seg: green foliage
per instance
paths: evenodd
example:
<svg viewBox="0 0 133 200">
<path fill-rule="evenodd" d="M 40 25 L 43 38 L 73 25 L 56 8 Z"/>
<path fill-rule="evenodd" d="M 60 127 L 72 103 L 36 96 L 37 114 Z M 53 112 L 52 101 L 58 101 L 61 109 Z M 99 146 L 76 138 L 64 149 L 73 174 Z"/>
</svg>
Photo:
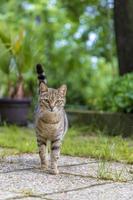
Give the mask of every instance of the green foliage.
<svg viewBox="0 0 133 200">
<path fill-rule="evenodd" d="M 89 51 L 89 54 L 92 54 L 93 56 L 102 57 L 106 58 L 107 61 L 112 61 L 112 58 L 115 54 L 116 53 L 114 36 L 113 31 L 114 31 L 113 20 L 113 4 L 112 3 L 107 1 L 108 0 L 88 0 L 90 1 L 84 0 L 74 0 L 70 2 L 69 0 L 60 0 L 62 3 L 63 8 L 65 9 L 68 17 L 70 19 L 78 24 L 78 29 L 82 30 L 82 32 L 80 32 L 80 36 L 82 41 L 87 42 L 87 47 Z M 91 43 L 88 39 L 92 38 L 90 37 L 94 37 L 92 44 L 89 43 Z"/>
<path fill-rule="evenodd" d="M 12 27 L 10 24 L 8 28 L 10 27 L 10 31 L 6 31 L 7 27 L 5 24 L 1 23 L 0 30 L 0 37 L 1 41 L 0 44 L 1 49 L 0 50 L 0 70 L 3 75 L 1 81 L 1 85 L 5 85 L 4 90 L 0 92 L 4 94 L 2 95 L 7 95 L 7 93 L 9 89 L 9 84 L 15 86 L 18 79 L 20 75 L 23 76 L 24 82 L 24 86 L 26 90 L 26 93 L 32 95 L 34 91 L 34 86 L 33 82 L 35 81 L 33 74 L 34 72 L 34 68 L 36 61 L 37 60 L 41 62 L 42 62 L 42 47 L 40 44 L 40 48 L 37 48 L 37 44 L 41 42 L 39 36 L 40 35 L 36 32 L 32 35 L 33 28 L 31 29 L 20 28 L 20 30 L 14 32 Z"/>
<path fill-rule="evenodd" d="M 124 112 L 128 113 L 133 112 L 133 73 L 125 75 L 123 77 L 119 77 L 115 79 L 114 80 L 110 85 L 108 88 L 107 92 L 106 92 L 104 97 L 103 98 L 102 107 L 104 110 L 108 110 L 116 112 Z"/>
<path fill-rule="evenodd" d="M 24 87 L 26 91 L 26 95 L 35 96 L 37 85 L 35 70 L 34 70 L 36 63 L 40 62 L 44 65 L 48 80 L 48 86 L 58 88 L 62 83 L 66 83 L 68 86 L 67 103 L 77 105 L 81 104 L 84 105 L 90 109 L 95 109 L 99 108 L 99 102 L 109 84 L 117 73 L 117 67 L 115 55 L 115 50 L 113 30 L 113 22 L 112 13 L 113 8 L 109 6 L 105 0 L 78 1 L 76 0 L 72 1 L 64 0 L 66 1 L 31 0 L 23 1 L 12 0 L 8 1 L 0 1 L 0 39 L 0 74 L 4 75 L 0 81 L 2 88 L 0 92 L 0 95 L 7 95 L 9 81 L 10 79 L 14 86 L 20 73 L 24 77 L 25 83 Z"/>
</svg>

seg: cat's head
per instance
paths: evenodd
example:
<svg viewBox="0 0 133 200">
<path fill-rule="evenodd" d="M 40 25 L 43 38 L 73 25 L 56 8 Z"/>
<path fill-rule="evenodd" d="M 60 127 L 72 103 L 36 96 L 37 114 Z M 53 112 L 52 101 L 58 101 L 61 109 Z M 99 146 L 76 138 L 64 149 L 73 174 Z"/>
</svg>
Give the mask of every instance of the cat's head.
<svg viewBox="0 0 133 200">
<path fill-rule="evenodd" d="M 47 110 L 51 112 L 55 112 L 60 110 L 64 107 L 66 100 L 65 96 L 66 98 L 67 86 L 65 85 L 63 85 L 57 89 L 48 88 L 46 84 L 42 82 L 41 84 L 40 82 L 40 88 L 39 86 L 40 94 L 40 105 L 43 110 Z"/>
</svg>

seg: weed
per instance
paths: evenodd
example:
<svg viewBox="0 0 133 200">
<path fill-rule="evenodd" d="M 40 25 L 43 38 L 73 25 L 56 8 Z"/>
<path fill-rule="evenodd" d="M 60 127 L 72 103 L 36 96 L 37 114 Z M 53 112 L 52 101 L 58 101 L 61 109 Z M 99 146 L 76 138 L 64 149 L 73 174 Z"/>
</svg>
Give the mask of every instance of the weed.
<svg viewBox="0 0 133 200">
<path fill-rule="evenodd" d="M 109 180 L 117 182 L 126 182 L 128 181 L 127 177 L 123 174 L 125 174 L 125 170 L 124 168 L 120 170 L 114 169 L 116 170 L 112 170 L 110 165 L 104 161 L 100 162 L 100 163 L 98 167 L 97 176 L 98 179 Z"/>
</svg>

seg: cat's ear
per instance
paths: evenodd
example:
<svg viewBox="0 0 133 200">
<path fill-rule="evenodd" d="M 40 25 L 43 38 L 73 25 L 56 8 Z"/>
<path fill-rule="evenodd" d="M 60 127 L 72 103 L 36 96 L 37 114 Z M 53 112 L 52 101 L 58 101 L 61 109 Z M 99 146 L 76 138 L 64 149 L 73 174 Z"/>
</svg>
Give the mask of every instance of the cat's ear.
<svg viewBox="0 0 133 200">
<path fill-rule="evenodd" d="M 42 82 L 41 81 L 39 88 L 41 93 L 42 92 L 47 92 L 48 90 L 48 88 L 46 84 Z"/>
<path fill-rule="evenodd" d="M 67 88 L 68 87 L 64 84 L 59 88 L 58 89 L 59 93 L 64 96 L 66 96 Z"/>
</svg>

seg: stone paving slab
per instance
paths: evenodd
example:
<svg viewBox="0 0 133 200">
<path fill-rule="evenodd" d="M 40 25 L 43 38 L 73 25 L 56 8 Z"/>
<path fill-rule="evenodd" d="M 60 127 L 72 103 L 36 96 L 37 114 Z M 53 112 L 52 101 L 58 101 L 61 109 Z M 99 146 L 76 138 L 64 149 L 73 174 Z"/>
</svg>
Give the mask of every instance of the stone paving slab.
<svg viewBox="0 0 133 200">
<path fill-rule="evenodd" d="M 34 170 L 28 170 L 24 171 L 19 171 L 11 173 L 1 174 L 0 177 L 0 181 L 1 185 L 0 187 L 2 190 L 6 188 L 9 191 L 21 192 L 29 190 L 29 193 L 42 194 L 48 193 L 60 192 L 64 190 L 68 190 L 72 189 L 79 188 L 87 186 L 101 182 L 94 179 L 83 178 L 76 176 L 70 175 L 66 175 L 62 174 L 57 176 L 50 175 L 43 172 L 41 172 L 38 170 L 34 171 Z"/>
<path fill-rule="evenodd" d="M 113 162 L 108 162 L 102 163 L 104 162 L 93 159 L 76 157 L 72 157 L 68 156 L 66 157 L 62 156 L 59 161 L 59 168 L 61 173 L 68 174 L 71 172 L 71 174 L 88 177 L 92 177 L 94 178 L 98 177 L 98 173 L 100 168 L 102 168 L 103 164 L 106 170 L 106 171 L 117 174 L 120 174 L 121 178 L 123 178 L 123 180 L 129 180 L 129 181 L 133 180 L 133 169 L 133 165 L 127 165 L 123 163 Z M 25 169 L 25 170 L 29 169 L 30 170 L 33 168 L 39 168 L 40 166 L 39 162 L 40 164 L 39 157 L 36 155 L 24 154 L 20 156 L 15 157 L 17 156 L 8 157 L 3 160 L 4 162 L 1 162 L 0 170 L 0 174 L 2 172 L 6 172 L 20 170 Z M 5 165 L 5 162 L 9 163 L 8 165 Z M 132 170 L 132 173 L 129 172 L 131 172 Z"/>
<path fill-rule="evenodd" d="M 110 180 L 101 180 L 97 178 L 97 172 L 99 167 L 100 161 L 94 160 L 95 159 L 84 158 L 65 156 L 61 156 L 59 161 L 59 165 L 60 175 L 52 175 L 40 169 L 39 158 L 38 154 L 22 154 L 24 155 L 13 156 L 9 156 L 0 160 L 0 200 L 11 200 L 15 199 L 36 200 L 44 199 L 49 200 L 91 200 L 110 200 L 112 196 L 114 200 L 127 200 L 133 199 L 133 174 L 129 172 L 132 170 L 132 166 L 118 163 L 108 163 L 109 167 L 113 170 L 117 170 L 126 169 L 126 173 L 123 175 L 127 176 L 126 183 L 120 182 L 114 182 Z"/>
<path fill-rule="evenodd" d="M 133 200 L 133 185 L 128 184 L 114 183 L 112 184 L 99 185 L 97 186 L 91 187 L 87 189 L 83 189 L 76 191 L 72 191 L 65 193 L 56 194 L 52 195 L 47 195 L 46 197 L 51 199 L 52 200 L 78 200 L 76 199 L 83 200 Z"/>
<path fill-rule="evenodd" d="M 16 194 L 15 192 L 12 192 L 1 190 L 1 185 L 0 187 L 0 200 L 8 199 L 12 199 L 17 197 L 18 198 L 22 197 L 24 195 L 20 194 Z"/>
<path fill-rule="evenodd" d="M 111 162 L 105 162 L 105 163 L 101 161 L 93 162 L 92 161 L 84 164 L 78 165 L 73 166 L 69 165 L 66 167 L 61 168 L 61 170 L 63 173 L 67 173 L 71 172 L 71 174 L 73 174 L 81 176 L 97 178 L 99 175 L 100 171 L 105 171 L 106 173 L 110 173 L 114 176 L 119 176 L 120 179 L 124 181 L 132 181 L 133 179 L 133 173 L 129 173 L 132 172 L 133 172 L 133 166 L 124 164 L 123 163 Z"/>
</svg>

